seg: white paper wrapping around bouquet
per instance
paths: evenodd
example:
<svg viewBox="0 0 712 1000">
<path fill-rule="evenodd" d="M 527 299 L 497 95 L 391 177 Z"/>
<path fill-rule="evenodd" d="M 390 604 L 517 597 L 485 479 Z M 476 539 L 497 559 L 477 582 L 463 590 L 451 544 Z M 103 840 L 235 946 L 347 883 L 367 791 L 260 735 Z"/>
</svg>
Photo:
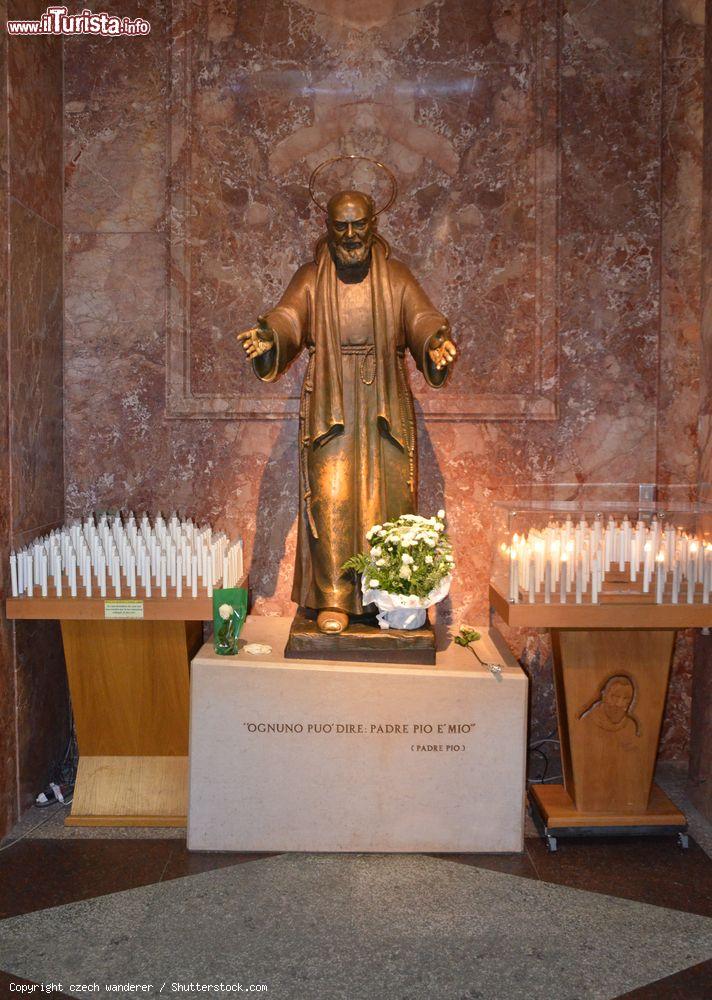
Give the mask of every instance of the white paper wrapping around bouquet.
<svg viewBox="0 0 712 1000">
<path fill-rule="evenodd" d="M 411 629 L 423 627 L 426 609 L 444 599 L 449 591 L 452 578 L 449 574 L 424 597 L 393 594 L 383 590 L 369 588 L 366 583 L 365 576 L 362 576 L 361 585 L 364 604 L 376 604 L 379 609 L 378 620 L 380 627 L 384 629 L 390 628 Z"/>
</svg>

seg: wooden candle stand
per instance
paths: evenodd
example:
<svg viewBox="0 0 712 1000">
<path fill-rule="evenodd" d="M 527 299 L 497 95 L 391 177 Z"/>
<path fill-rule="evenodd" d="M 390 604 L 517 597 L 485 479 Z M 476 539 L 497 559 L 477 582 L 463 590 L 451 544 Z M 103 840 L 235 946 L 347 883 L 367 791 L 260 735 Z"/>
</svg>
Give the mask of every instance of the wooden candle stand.
<svg viewBox="0 0 712 1000">
<path fill-rule="evenodd" d="M 203 643 L 203 622 L 213 618 L 212 597 L 176 596 L 175 588 L 168 588 L 166 597 L 130 597 L 124 584 L 120 600 L 107 591 L 107 597 L 22 597 L 6 599 L 6 612 L 9 619 L 52 619 L 60 621 L 80 758 L 71 811 L 65 822 L 71 826 L 132 826 L 181 827 L 187 825 L 189 670 L 191 658 Z M 62 593 L 69 595 L 68 584 Z"/>
<path fill-rule="evenodd" d="M 644 594 L 624 593 L 618 601 L 611 592 L 600 604 L 550 603 L 511 603 L 494 582 L 490 586 L 490 602 L 499 615 L 511 626 L 551 629 L 563 777 L 563 784 L 535 784 L 530 791 L 533 816 L 550 849 L 555 850 L 559 836 L 643 834 L 676 834 L 683 847 L 687 846 L 687 819 L 652 780 L 677 628 L 712 626 L 712 605 L 671 603 L 667 593 L 663 604 L 651 603 Z"/>
</svg>

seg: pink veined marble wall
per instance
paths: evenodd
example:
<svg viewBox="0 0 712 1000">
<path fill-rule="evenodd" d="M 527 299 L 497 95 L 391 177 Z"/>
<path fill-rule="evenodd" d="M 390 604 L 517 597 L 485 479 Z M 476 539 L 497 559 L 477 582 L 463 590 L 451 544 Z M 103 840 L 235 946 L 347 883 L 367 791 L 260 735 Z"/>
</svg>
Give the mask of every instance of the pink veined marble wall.
<svg viewBox="0 0 712 1000">
<path fill-rule="evenodd" d="M 288 612 L 298 483 L 294 411 L 299 369 L 274 388 L 259 385 L 245 366 L 232 335 L 275 299 L 297 265 L 309 258 L 322 222 L 305 189 L 311 167 L 336 152 L 373 153 L 395 167 L 401 190 L 398 206 L 382 221 L 382 231 L 451 318 L 462 354 L 450 390 L 437 397 L 414 378 L 419 408 L 422 510 L 446 506 L 459 566 L 448 612 L 456 620 L 485 620 L 496 499 L 636 495 L 638 483 L 659 483 L 670 502 L 695 496 L 697 477 L 702 76 L 704 21 L 703 0 L 568 0 L 363 0 L 346 5 L 330 0 L 133 0 L 125 13 L 149 18 L 152 34 L 142 39 L 70 39 L 65 46 L 65 463 L 67 512 L 75 516 L 107 505 L 177 508 L 245 535 L 256 611 Z M 538 734 L 554 727 L 549 647 L 543 635 L 510 632 L 507 638 L 533 677 L 532 727 Z M 680 636 L 662 742 L 664 753 L 680 757 L 687 752 L 691 638 Z"/>
<path fill-rule="evenodd" d="M 708 500 L 712 499 L 712 237 L 712 0 L 707 0 L 706 9 L 704 78 L 702 82 L 704 127 L 703 156 L 702 209 L 701 350 L 701 403 L 699 424 L 700 452 L 699 484 L 701 496 Z M 690 793 L 696 805 L 708 818 L 712 818 L 712 639 L 699 632 L 694 639 L 694 664 L 690 759 Z"/>
<path fill-rule="evenodd" d="M 0 148 L 0 225 L 2 252 L 1 309 L 4 339 L 0 372 L 0 392 L 6 401 L 0 431 L 2 461 L 0 465 L 0 588 L 3 598 L 9 591 L 9 551 L 62 521 L 64 510 L 62 403 L 63 383 L 62 304 L 62 51 L 59 39 L 7 39 L 3 30 L 0 82 Z M 0 619 L 0 837 L 46 785 L 65 749 L 68 736 L 69 705 L 60 637 L 55 623 L 17 623 L 13 628 L 2 615 Z M 1 5 L 0 17 L 35 17 L 45 8 L 40 1 L 9 0 Z"/>
</svg>

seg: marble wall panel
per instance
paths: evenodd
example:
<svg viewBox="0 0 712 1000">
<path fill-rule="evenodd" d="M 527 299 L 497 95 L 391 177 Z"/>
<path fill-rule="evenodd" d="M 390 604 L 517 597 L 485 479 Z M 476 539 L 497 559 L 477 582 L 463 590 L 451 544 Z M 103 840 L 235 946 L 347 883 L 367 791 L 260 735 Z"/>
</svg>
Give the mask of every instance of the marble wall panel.
<svg viewBox="0 0 712 1000">
<path fill-rule="evenodd" d="M 712 500 L 712 13 L 708 2 L 706 8 L 705 47 L 703 131 L 703 175 L 701 236 L 702 254 L 701 303 L 701 403 L 698 433 L 700 437 L 700 468 L 699 472 L 700 494 L 705 500 Z"/>
<path fill-rule="evenodd" d="M 165 223 L 165 180 L 167 165 L 167 122 L 165 111 L 168 77 L 167 4 L 162 0 L 122 0 L 121 13 L 129 18 L 143 17 L 152 25 L 149 36 L 105 38 L 81 35 L 64 39 L 66 58 L 72 72 L 66 73 L 64 99 L 65 125 L 64 170 L 65 174 L 64 215 L 66 230 L 73 232 L 92 231 L 128 232 L 160 229 Z"/>
<path fill-rule="evenodd" d="M 345 15 L 340 5 L 286 4 L 281 0 L 192 4 L 176 0 L 171 104 L 173 180 L 171 203 L 172 303 L 169 405 L 174 412 L 198 417 L 262 411 L 251 375 L 228 342 L 235 324 L 247 326 L 266 305 L 275 301 L 298 264 L 309 259 L 324 218 L 309 201 L 306 181 L 313 166 L 342 151 L 377 156 L 397 171 L 401 193 L 397 204 L 383 220 L 383 232 L 458 328 L 461 348 L 459 384 L 440 393 L 423 392 L 423 408 L 434 415 L 475 414 L 553 417 L 554 332 L 545 289 L 554 284 L 555 232 L 556 5 L 548 0 L 518 5 L 515 18 L 501 4 L 481 4 L 488 11 L 478 31 L 457 29 L 479 16 L 458 0 L 424 4 L 405 21 L 397 5 L 385 5 L 376 24 L 363 13 Z M 381 194 L 376 171 L 362 163 L 324 177 L 328 191 L 358 183 Z M 299 368 L 271 389 L 272 412 L 297 412 Z"/>
<path fill-rule="evenodd" d="M 664 6 L 666 15 L 663 54 L 661 265 L 660 370 L 658 393 L 658 466 L 656 480 L 661 487 L 677 490 L 681 500 L 690 499 L 689 486 L 696 483 L 699 457 L 698 418 L 700 403 L 700 327 L 703 101 L 704 57 L 704 2 L 675 1 Z"/>
<path fill-rule="evenodd" d="M 703 163 L 701 243 L 701 403 L 698 431 L 700 444 L 699 487 L 701 498 L 712 501 L 712 0 L 707 0 L 705 7 L 705 59 L 703 83 Z M 708 818 L 712 819 L 712 639 L 701 632 L 695 636 L 694 653 L 693 701 L 690 744 L 690 792 L 696 805 Z"/>
<path fill-rule="evenodd" d="M 8 591 L 10 520 L 10 478 L 8 412 L 8 365 L 7 352 L 8 326 L 7 321 L 9 205 L 8 194 L 8 148 L 7 115 L 3 113 L 0 117 L 0 343 L 3 347 L 0 351 L 0 439 L 0 594 L 5 595 Z M 4 616 L 0 614 L 0 837 L 4 836 L 17 817 L 17 775 L 14 660 L 12 640 L 12 627 Z M 4 32 L 0 38 L 0 109 L 7 109 L 7 38 Z M 6 0 L 0 0 L 0 22 L 4 23 L 7 13 Z"/>
<path fill-rule="evenodd" d="M 422 509 L 447 506 L 459 569 L 444 618 L 485 621 L 496 500 L 537 495 L 561 499 L 636 494 L 640 481 L 685 485 L 694 461 L 695 334 L 690 294 L 695 265 L 694 205 L 700 182 L 695 86 L 699 87 L 699 6 L 685 0 L 531 2 L 366 0 L 346 6 L 331 0 L 198 0 L 173 3 L 173 64 L 160 48 L 136 47 L 130 80 L 98 45 L 67 49 L 66 333 L 66 502 L 71 515 L 110 505 L 177 507 L 245 535 L 256 611 L 288 612 L 297 507 L 295 421 L 217 419 L 209 399 L 262 401 L 269 413 L 275 391 L 253 382 L 230 338 L 276 295 L 307 255 L 320 227 L 305 186 L 307 171 L 328 154 L 372 150 L 396 168 L 402 191 L 397 209 L 383 220 L 383 229 L 437 301 L 449 309 L 464 352 L 452 393 L 517 392 L 531 380 L 536 309 L 557 335 L 550 397 L 556 400 L 558 420 L 505 419 L 493 407 L 474 422 L 459 401 L 444 420 L 433 419 L 433 402 L 417 380 Z M 539 634 L 507 632 L 510 644 L 533 677 L 533 732 L 544 737 L 554 725 L 550 648 Z M 145 92 L 149 118 L 170 137 L 171 172 L 150 155 L 143 174 L 141 129 L 116 129 L 122 103 L 134 101 L 140 86 Z M 663 738 L 673 755 L 684 754 L 689 661 L 681 645 Z M 120 159 L 146 196 L 139 211 L 122 187 L 108 215 L 79 205 L 99 205 L 116 135 L 122 136 Z M 179 347 L 184 411 L 165 398 L 166 350 L 169 392 L 175 388 L 170 292 L 184 296 Z M 559 147 L 548 144 L 558 105 L 536 97 L 542 70 L 560 95 Z M 543 234 L 551 241 L 541 258 L 555 280 L 544 296 L 537 283 L 535 243 Z M 73 191 L 77 135 L 87 164 L 80 198 Z M 168 16 L 158 1 L 141 8 L 152 23 Z M 176 78 L 176 55 L 190 52 L 192 71 Z M 536 230 L 553 205 L 555 229 Z M 164 100 L 164 75 L 173 70 L 173 93 Z M 90 109 L 92 128 L 72 127 Z M 295 394 L 298 373 L 278 391 Z M 163 235 L 165 194 L 172 210 Z M 112 80 L 90 104 L 99 80 Z M 666 392 L 658 430 L 658 393 Z M 661 363 L 669 374 L 660 390 Z"/>
<path fill-rule="evenodd" d="M 12 530 L 15 543 L 25 535 L 62 522 L 64 504 L 62 484 L 63 472 L 62 396 L 62 244 L 60 232 L 12 197 L 11 202 L 10 318 L 10 361 L 12 376 L 10 391 L 11 439 L 13 472 L 12 493 L 13 521 Z"/>
<path fill-rule="evenodd" d="M 17 546 L 64 519 L 62 400 L 63 376 L 62 309 L 62 49 L 60 39 L 17 38 L 8 40 L 9 56 L 3 78 L 2 122 L 8 126 L 7 169 L 3 177 L 2 197 L 4 234 L 1 284 L 7 307 L 0 310 L 3 320 L 8 319 L 2 351 L 2 389 L 8 404 L 3 408 L 2 453 L 9 467 L 1 474 L 3 495 L 0 589 L 7 594 L 8 545 Z M 0 711 L 2 715 L 2 772 L 0 776 L 0 835 L 46 785 L 67 745 L 69 708 L 61 643 L 57 628 L 43 624 L 10 626 L 3 617 L 0 640 L 5 665 L 0 686 Z M 9 0 L 6 13 L 12 17 L 37 17 L 46 7 L 39 2 L 19 3 Z M 12 756 L 12 774 L 5 765 Z"/>
<path fill-rule="evenodd" d="M 61 39 L 49 36 L 42 38 L 13 38 L 9 45 L 9 85 L 10 185 L 12 196 L 59 230 L 62 224 L 62 136 L 63 128 Z M 8 0 L 7 17 L 37 19 L 47 6 L 42 0 Z"/>
<path fill-rule="evenodd" d="M 10 422 L 12 522 L 12 546 L 21 545 L 64 521 L 62 398 L 62 232 L 11 197 L 10 224 Z M 23 812 L 52 777 L 55 764 L 63 757 L 68 737 L 69 706 L 61 638 L 55 622 L 26 623 L 15 624 L 16 711 L 18 740 L 19 808 Z"/>
</svg>

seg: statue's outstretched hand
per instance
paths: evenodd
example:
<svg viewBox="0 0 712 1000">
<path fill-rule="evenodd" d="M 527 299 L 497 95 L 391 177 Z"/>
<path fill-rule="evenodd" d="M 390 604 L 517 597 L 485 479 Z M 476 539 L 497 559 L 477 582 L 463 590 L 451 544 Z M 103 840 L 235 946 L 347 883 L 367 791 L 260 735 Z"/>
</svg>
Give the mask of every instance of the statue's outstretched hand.
<svg viewBox="0 0 712 1000">
<path fill-rule="evenodd" d="M 260 356 L 274 347 L 274 334 L 266 325 L 261 322 L 256 326 L 251 328 L 241 333 L 237 334 L 237 339 L 241 342 L 247 356 L 251 360 Z"/>
<path fill-rule="evenodd" d="M 437 333 L 432 336 L 428 350 L 429 357 L 433 365 L 438 369 L 443 369 L 453 361 L 458 353 L 454 343 L 450 338 L 450 328 L 447 326 L 440 329 Z"/>
</svg>

